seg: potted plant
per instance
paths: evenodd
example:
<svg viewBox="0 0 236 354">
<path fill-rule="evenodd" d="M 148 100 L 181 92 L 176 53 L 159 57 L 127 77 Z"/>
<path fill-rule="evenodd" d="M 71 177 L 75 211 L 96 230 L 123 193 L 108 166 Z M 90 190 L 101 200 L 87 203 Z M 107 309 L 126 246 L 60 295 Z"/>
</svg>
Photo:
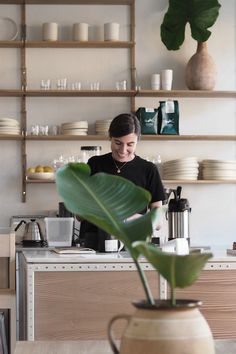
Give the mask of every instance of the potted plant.
<svg viewBox="0 0 236 354">
<path fill-rule="evenodd" d="M 206 89 L 211 90 L 215 87 L 216 73 L 216 69 L 213 60 L 207 51 L 207 41 L 211 34 L 208 28 L 212 27 L 218 18 L 219 10 L 221 6 L 217 0 L 169 0 L 169 6 L 161 25 L 161 39 L 169 51 L 170 50 L 178 50 L 184 41 L 185 37 L 185 28 L 187 23 L 189 23 L 191 31 L 192 38 L 198 42 L 197 51 L 195 55 L 189 60 L 186 70 L 186 84 L 189 89 Z"/>
<path fill-rule="evenodd" d="M 181 354 L 180 348 L 194 345 L 195 350 L 190 352 L 196 354 L 205 353 L 214 354 L 214 347 L 211 332 L 204 318 L 198 309 L 199 302 L 193 301 L 175 300 L 175 287 L 187 287 L 196 280 L 202 268 L 212 254 L 192 254 L 184 256 L 163 253 L 150 243 L 150 238 L 162 212 L 161 209 L 153 209 L 138 219 L 127 221 L 128 218 L 148 205 L 151 197 L 149 192 L 127 180 L 121 177 L 100 172 L 90 177 L 90 169 L 87 164 L 79 163 L 72 163 L 62 167 L 57 171 L 56 178 L 57 189 L 64 202 L 67 209 L 99 227 L 111 234 L 124 243 L 137 268 L 138 273 L 146 295 L 146 299 L 135 304 L 136 312 L 132 318 L 125 316 L 129 319 L 128 332 L 124 334 L 121 344 L 121 354 L 135 353 L 140 354 L 144 352 L 144 348 L 150 354 L 166 354 L 170 352 L 174 354 Z M 171 288 L 171 299 L 164 301 L 155 300 L 152 294 L 140 262 L 140 255 L 144 256 L 151 264 L 168 282 Z M 169 331 L 165 332 L 160 345 L 160 338 L 153 338 L 159 333 L 158 326 L 168 322 L 172 332 L 176 338 L 172 341 L 173 347 L 169 352 L 170 341 L 165 338 L 167 333 L 170 339 Z M 183 340 L 177 334 L 180 323 L 169 319 L 176 314 L 187 324 L 186 331 L 189 335 Z M 114 317 L 109 324 L 109 337 L 114 353 L 119 353 L 112 336 L 112 324 L 118 318 Z M 153 326 L 153 316 L 156 320 Z M 140 335 L 143 339 L 140 344 Z M 152 332 L 152 340 L 149 339 Z M 164 313 L 167 317 L 163 319 Z M 198 328 L 193 328 L 193 324 Z M 141 323 L 138 321 L 142 318 Z"/>
</svg>

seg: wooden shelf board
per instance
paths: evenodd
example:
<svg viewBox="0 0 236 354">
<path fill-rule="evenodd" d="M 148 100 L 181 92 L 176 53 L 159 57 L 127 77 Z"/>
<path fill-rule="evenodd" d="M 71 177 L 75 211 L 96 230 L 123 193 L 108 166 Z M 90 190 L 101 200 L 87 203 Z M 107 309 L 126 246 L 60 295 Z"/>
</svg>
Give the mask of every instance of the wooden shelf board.
<svg viewBox="0 0 236 354">
<path fill-rule="evenodd" d="M 74 41 L 55 41 L 51 42 L 47 41 L 30 41 L 25 43 L 26 48 L 130 48 L 134 46 L 134 43 L 130 41 L 113 41 L 115 42 L 109 41 L 88 41 L 84 42 Z"/>
<path fill-rule="evenodd" d="M 23 42 L 19 41 L 0 41 L 0 48 L 16 48 L 23 47 Z"/>
<path fill-rule="evenodd" d="M 236 184 L 236 180 L 191 180 L 162 180 L 163 184 L 200 184 L 198 185 L 207 184 Z M 29 184 L 44 183 L 42 184 L 49 183 L 55 183 L 55 181 L 53 180 L 26 180 L 26 183 Z"/>
<path fill-rule="evenodd" d="M 71 90 L 67 89 L 63 90 L 55 90 L 49 89 L 51 90 L 26 90 L 25 95 L 30 97 L 58 97 L 110 97 L 130 97 L 135 95 L 135 91 L 133 90 Z"/>
<path fill-rule="evenodd" d="M 26 179 L 26 183 L 29 184 L 34 184 L 38 183 L 36 184 L 41 183 L 39 184 L 43 183 L 41 184 L 49 183 L 53 183 L 54 185 L 55 181 L 56 180 L 42 180 L 44 179 L 40 180 L 32 180 Z"/>
<path fill-rule="evenodd" d="M 192 91 L 184 90 L 162 91 L 154 91 L 148 90 L 144 91 L 140 91 L 130 90 L 70 90 L 39 90 L 28 90 L 24 91 L 19 89 L 0 89 L 0 96 L 24 96 L 22 95 L 31 96 L 39 96 L 50 97 L 54 96 L 67 97 L 72 97 L 76 96 L 85 97 L 121 97 L 128 97 L 132 96 L 143 97 L 169 97 L 198 98 L 236 98 L 236 91 Z"/>
<path fill-rule="evenodd" d="M 0 89 L 0 97 L 19 97 L 23 96 L 23 91 L 19 89 Z"/>
<path fill-rule="evenodd" d="M 23 4 L 23 3 L 35 5 L 37 4 L 40 5 L 40 4 L 45 5 L 49 4 L 54 5 L 62 4 L 71 5 L 75 4 L 88 5 L 132 5 L 134 2 L 134 0 L 65 0 L 15 0 L 0 0 L 0 4 Z"/>
<path fill-rule="evenodd" d="M 23 140 L 23 136 L 21 135 L 5 134 L 0 134 L 0 140 Z"/>
<path fill-rule="evenodd" d="M 161 140 L 170 141 L 219 141 L 235 141 L 236 139 L 236 135 L 142 135 L 140 140 L 148 140 L 148 141 L 152 140 L 156 140 L 163 141 Z"/>
<path fill-rule="evenodd" d="M 88 135 L 84 136 L 76 135 L 58 135 L 54 136 L 50 135 L 46 136 L 40 136 L 30 135 L 26 136 L 26 140 L 37 141 L 45 141 L 49 140 L 54 141 L 73 140 L 87 141 L 89 140 L 104 141 L 108 141 L 108 136 L 102 135 L 97 135 L 93 134 L 95 135 Z"/>
<path fill-rule="evenodd" d="M 141 135 L 141 141 L 154 141 L 152 140 L 161 141 L 215 141 L 236 141 L 236 135 L 198 135 L 200 136 L 194 135 Z M 85 135 L 87 136 L 73 135 L 69 136 L 65 135 L 58 135 L 54 136 L 50 135 L 46 136 L 40 136 L 30 135 L 26 136 L 26 140 L 40 141 L 41 140 L 78 140 L 96 140 L 100 141 L 108 140 L 108 136 L 103 135 L 99 135 L 93 134 L 95 135 Z"/>
<path fill-rule="evenodd" d="M 136 95 L 142 97 L 175 97 L 196 98 L 232 98 L 230 97 L 235 98 L 236 96 L 236 91 L 215 91 L 195 90 L 169 90 L 171 91 L 159 90 L 156 91 L 152 90 L 139 90 Z"/>
<path fill-rule="evenodd" d="M 185 184 L 236 184 L 236 180 L 191 180 L 162 180 L 163 184 L 180 184 L 178 183 Z"/>
</svg>

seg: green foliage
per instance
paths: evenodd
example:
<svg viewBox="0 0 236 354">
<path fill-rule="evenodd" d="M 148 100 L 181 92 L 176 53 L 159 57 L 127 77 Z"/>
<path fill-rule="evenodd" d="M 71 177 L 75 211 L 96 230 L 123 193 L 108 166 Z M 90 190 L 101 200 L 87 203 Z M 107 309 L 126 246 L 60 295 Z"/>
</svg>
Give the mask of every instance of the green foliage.
<svg viewBox="0 0 236 354">
<path fill-rule="evenodd" d="M 184 41 L 185 37 L 185 28 L 187 23 L 189 23 L 191 30 L 191 34 L 194 39 L 199 42 L 203 42 L 207 41 L 211 34 L 208 28 L 213 26 L 217 19 L 219 14 L 219 10 L 221 6 L 217 0 L 169 0 L 169 7 L 164 17 L 163 21 L 161 25 L 161 38 L 168 50 L 178 50 Z"/>
<path fill-rule="evenodd" d="M 213 255 L 209 253 L 203 254 L 191 254 L 182 256 L 163 252 L 158 249 L 154 246 L 141 241 L 133 243 L 133 247 L 137 249 L 148 261 L 168 282 L 173 293 L 175 288 L 183 288 L 189 286 L 194 283 L 197 279 L 201 270 L 204 266 L 207 260 Z"/>
<path fill-rule="evenodd" d="M 149 303 L 153 304 L 154 302 L 147 280 L 138 260 L 140 255 L 144 255 L 153 266 L 169 283 L 172 288 L 188 286 L 196 280 L 199 273 L 207 260 L 211 255 L 201 255 L 178 256 L 174 254 L 166 254 L 159 251 L 154 246 L 150 245 L 150 238 L 155 227 L 160 221 L 164 208 L 153 209 L 137 219 L 130 221 L 126 221 L 126 219 L 144 209 L 149 203 L 151 198 L 150 193 L 142 188 L 138 187 L 131 182 L 124 178 L 103 173 L 98 173 L 90 177 L 90 169 L 88 165 L 80 163 L 65 165 L 57 171 L 56 178 L 57 189 L 64 202 L 67 209 L 111 234 L 124 243 L 135 263 Z"/>
<path fill-rule="evenodd" d="M 103 173 L 98 173 L 90 177 L 90 169 L 88 165 L 81 163 L 79 164 L 69 164 L 59 169 L 56 176 L 56 180 L 58 192 L 63 199 L 67 209 L 99 227 L 123 242 L 133 257 L 138 258 L 138 251 L 133 249 L 132 242 L 139 240 L 145 240 L 152 235 L 154 226 L 157 222 L 160 216 L 155 209 L 139 218 L 129 222 L 124 222 L 127 218 L 144 209 L 149 203 L 151 198 L 150 193 L 142 188 L 138 187 L 131 182 L 124 178 Z"/>
</svg>

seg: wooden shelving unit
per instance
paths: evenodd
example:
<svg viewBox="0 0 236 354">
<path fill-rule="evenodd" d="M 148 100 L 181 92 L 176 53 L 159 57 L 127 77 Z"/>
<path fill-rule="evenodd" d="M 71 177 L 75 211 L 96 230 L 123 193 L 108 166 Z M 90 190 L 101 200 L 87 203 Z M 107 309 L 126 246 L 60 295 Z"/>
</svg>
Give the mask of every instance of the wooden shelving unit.
<svg viewBox="0 0 236 354">
<path fill-rule="evenodd" d="M 135 97 L 136 93 L 135 88 L 135 0 L 0 0 L 0 4 L 16 4 L 21 6 L 21 27 L 20 40 L 14 41 L 0 41 L 0 48 L 20 48 L 20 63 L 21 87 L 18 89 L 0 89 L 0 96 L 5 97 L 19 97 L 21 100 L 21 129 L 24 135 L 20 136 L 0 135 L 0 140 L 21 140 L 22 170 L 22 201 L 26 202 L 26 183 L 39 183 L 36 181 L 28 181 L 26 178 L 27 156 L 26 151 L 26 144 L 28 140 L 78 140 L 78 137 L 72 136 L 60 136 L 34 137 L 26 135 L 27 127 L 27 113 L 26 98 L 29 97 L 117 97 L 126 97 L 130 99 L 131 112 L 135 110 Z M 127 90 L 111 90 L 107 89 L 103 90 L 48 90 L 28 89 L 27 81 L 26 52 L 28 48 L 90 48 L 113 49 L 126 48 L 129 52 L 130 79 L 131 89 Z M 26 15 L 26 11 L 27 5 L 49 5 L 57 5 L 120 5 L 129 7 L 129 41 L 95 41 L 81 42 L 68 40 L 68 41 L 60 40 L 53 42 L 38 40 L 27 40 L 26 35 L 27 30 Z M 91 136 L 80 137 L 80 140 L 105 140 L 105 137 Z M 40 181 L 40 183 L 49 183 L 49 181 Z"/>
<path fill-rule="evenodd" d="M 0 89 L 0 97 L 18 97 L 21 101 L 21 127 L 23 134 L 18 136 L 0 134 L 0 140 L 16 140 L 21 142 L 22 168 L 22 201 L 26 202 L 26 185 L 38 183 L 54 183 L 54 181 L 36 180 L 27 180 L 26 175 L 27 158 L 26 149 L 26 145 L 28 141 L 107 141 L 109 137 L 98 135 L 76 136 L 67 136 L 63 135 L 51 136 L 35 136 L 26 134 L 27 128 L 27 120 L 26 97 L 37 97 L 125 97 L 130 98 L 131 111 L 135 111 L 135 99 L 145 97 L 197 99 L 236 99 L 236 91 L 225 90 L 207 91 L 173 90 L 169 91 L 157 90 L 145 90 L 147 89 L 136 90 L 135 48 L 135 0 L 0 0 L 0 4 L 16 4 L 21 6 L 21 31 L 20 40 L 12 41 L 0 41 L 0 48 L 19 48 L 20 52 L 21 87 L 10 89 Z M 36 49 L 39 48 L 99 48 L 103 49 L 123 48 L 127 48 L 130 54 L 130 75 L 131 89 L 127 90 L 111 90 L 107 89 L 99 90 L 43 90 L 27 88 L 26 61 L 26 52 L 28 48 Z M 39 40 L 27 40 L 26 35 L 26 9 L 27 5 L 48 5 L 46 4 L 57 5 L 125 5 L 130 7 L 130 37 L 128 41 L 119 41 L 115 42 L 101 41 L 76 42 L 71 40 L 50 42 Z M 199 141 L 214 141 L 231 142 L 236 141 L 236 135 L 210 135 L 206 134 L 196 135 L 142 135 L 141 141 L 180 141 L 184 142 Z M 209 184 L 227 184 L 236 183 L 234 180 L 223 181 L 219 180 L 199 180 L 195 181 L 181 180 L 164 180 L 164 184 L 192 184 L 196 185 Z"/>
</svg>

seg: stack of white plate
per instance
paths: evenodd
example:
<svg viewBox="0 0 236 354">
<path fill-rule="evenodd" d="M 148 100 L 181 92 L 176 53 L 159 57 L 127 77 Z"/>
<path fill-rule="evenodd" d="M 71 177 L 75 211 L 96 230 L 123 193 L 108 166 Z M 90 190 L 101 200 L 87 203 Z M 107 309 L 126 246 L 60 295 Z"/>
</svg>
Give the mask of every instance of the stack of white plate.
<svg viewBox="0 0 236 354">
<path fill-rule="evenodd" d="M 202 177 L 203 179 L 212 180 L 236 180 L 236 160 L 204 160 L 201 162 L 202 170 Z"/>
<path fill-rule="evenodd" d="M 20 125 L 18 121 L 14 119 L 10 118 L 0 118 L 0 134 L 9 135 L 19 135 L 20 133 Z"/>
<path fill-rule="evenodd" d="M 196 157 L 186 157 L 188 158 L 184 158 L 173 160 L 168 161 L 164 163 L 163 164 L 162 168 L 163 172 L 163 179 L 170 180 L 197 180 L 199 171 L 199 165 L 198 161 Z"/>
<path fill-rule="evenodd" d="M 95 123 L 95 128 L 96 134 L 103 135 L 108 135 L 108 132 L 110 124 L 112 120 L 110 119 L 106 119 L 104 120 L 97 120 Z"/>
<path fill-rule="evenodd" d="M 75 122 L 65 123 L 61 124 L 61 134 L 66 135 L 87 135 L 88 131 L 88 122 L 86 121 L 77 121 L 79 122 Z"/>
</svg>

